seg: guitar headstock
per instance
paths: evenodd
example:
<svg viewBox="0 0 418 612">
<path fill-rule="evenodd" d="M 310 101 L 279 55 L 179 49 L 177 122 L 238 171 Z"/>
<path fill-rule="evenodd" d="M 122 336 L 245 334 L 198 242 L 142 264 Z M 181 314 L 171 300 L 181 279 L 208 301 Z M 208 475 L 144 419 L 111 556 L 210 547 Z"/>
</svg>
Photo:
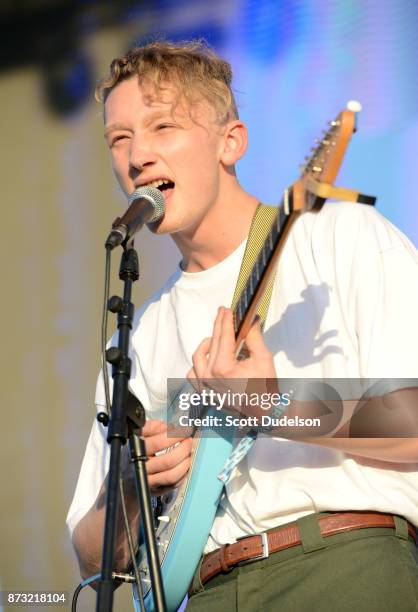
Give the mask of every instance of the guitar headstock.
<svg viewBox="0 0 418 612">
<path fill-rule="evenodd" d="M 321 183 L 332 184 L 336 178 L 352 135 L 356 130 L 356 116 L 361 107 L 359 103 L 350 102 L 347 106 L 334 120 L 329 122 L 327 129 L 323 131 L 322 136 L 315 141 L 316 145 L 311 149 L 312 153 L 307 157 L 305 163 L 301 166 L 302 174 L 298 181 L 293 186 L 293 210 L 304 210 L 313 208 L 317 202 L 318 198 L 315 193 L 315 186 Z"/>
</svg>

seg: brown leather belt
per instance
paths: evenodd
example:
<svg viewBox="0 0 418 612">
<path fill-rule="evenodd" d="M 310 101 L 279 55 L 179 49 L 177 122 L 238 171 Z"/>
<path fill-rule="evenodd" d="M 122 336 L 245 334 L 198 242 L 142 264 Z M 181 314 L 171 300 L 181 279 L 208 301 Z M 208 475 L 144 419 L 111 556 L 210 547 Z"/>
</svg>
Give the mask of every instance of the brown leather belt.
<svg viewBox="0 0 418 612">
<path fill-rule="evenodd" d="M 202 585 L 221 572 L 228 572 L 236 565 L 267 558 L 269 554 L 284 550 L 301 544 L 301 536 L 297 523 L 292 523 L 287 526 L 282 526 L 268 532 L 242 538 L 232 544 L 227 544 L 216 550 L 204 556 L 200 571 L 200 578 Z M 378 527 L 383 528 L 395 528 L 394 520 L 392 515 L 369 512 L 345 512 L 318 517 L 321 536 L 326 537 L 358 529 Z M 415 528 L 407 521 L 409 535 L 417 542 L 417 536 Z"/>
</svg>

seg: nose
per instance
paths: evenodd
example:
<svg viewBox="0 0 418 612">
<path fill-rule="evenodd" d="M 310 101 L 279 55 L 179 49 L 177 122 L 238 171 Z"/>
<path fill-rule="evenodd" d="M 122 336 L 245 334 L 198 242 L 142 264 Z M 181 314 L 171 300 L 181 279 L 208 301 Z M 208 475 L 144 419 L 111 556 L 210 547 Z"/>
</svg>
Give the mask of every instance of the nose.
<svg viewBox="0 0 418 612">
<path fill-rule="evenodd" d="M 133 179 L 146 167 L 152 166 L 157 160 L 157 155 L 151 145 L 151 143 L 142 137 L 143 138 L 133 138 L 131 142 L 129 161 L 129 169 L 130 177 Z"/>
</svg>

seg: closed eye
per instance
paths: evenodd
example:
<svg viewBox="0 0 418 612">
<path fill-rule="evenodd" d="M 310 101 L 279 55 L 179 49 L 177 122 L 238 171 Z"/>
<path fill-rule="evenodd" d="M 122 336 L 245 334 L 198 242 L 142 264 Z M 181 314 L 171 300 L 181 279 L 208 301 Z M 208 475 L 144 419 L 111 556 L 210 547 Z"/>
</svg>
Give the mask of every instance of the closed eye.
<svg viewBox="0 0 418 612">
<path fill-rule="evenodd" d="M 167 128 L 176 127 L 173 124 L 163 123 L 159 124 L 156 127 L 157 130 L 163 130 Z"/>
<path fill-rule="evenodd" d="M 126 135 L 120 135 L 113 137 L 110 144 L 112 145 L 124 139 L 126 139 L 129 137 Z"/>
</svg>

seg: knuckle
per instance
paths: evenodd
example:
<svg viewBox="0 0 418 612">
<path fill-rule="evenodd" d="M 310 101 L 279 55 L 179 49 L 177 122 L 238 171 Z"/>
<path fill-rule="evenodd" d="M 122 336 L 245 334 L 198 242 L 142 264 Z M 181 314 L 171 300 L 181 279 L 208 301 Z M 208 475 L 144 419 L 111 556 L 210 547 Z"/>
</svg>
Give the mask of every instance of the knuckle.
<svg viewBox="0 0 418 612">
<path fill-rule="evenodd" d="M 189 470 L 190 466 L 190 459 L 185 459 L 185 460 L 173 469 L 171 475 L 173 479 L 173 484 L 177 484 L 185 477 Z"/>
<path fill-rule="evenodd" d="M 215 362 L 212 367 L 212 372 L 215 377 L 224 378 L 222 377 L 227 377 L 229 370 L 228 365 L 223 362 Z"/>
<path fill-rule="evenodd" d="M 153 447 L 155 446 L 151 439 L 145 439 L 145 442 L 146 456 L 149 457 L 155 454 L 156 449 Z"/>
<path fill-rule="evenodd" d="M 179 466 L 176 466 L 171 469 L 166 471 L 163 484 L 171 486 L 175 486 L 181 477 L 181 473 L 179 469 Z"/>
<path fill-rule="evenodd" d="M 146 455 L 149 457 L 154 455 L 165 448 L 166 444 L 165 443 L 165 434 L 154 434 L 154 435 L 145 440 Z"/>
<path fill-rule="evenodd" d="M 204 354 L 205 356 L 208 352 L 210 347 L 210 345 L 212 341 L 212 337 L 206 337 L 201 343 L 199 346 L 199 348 Z"/>
</svg>

